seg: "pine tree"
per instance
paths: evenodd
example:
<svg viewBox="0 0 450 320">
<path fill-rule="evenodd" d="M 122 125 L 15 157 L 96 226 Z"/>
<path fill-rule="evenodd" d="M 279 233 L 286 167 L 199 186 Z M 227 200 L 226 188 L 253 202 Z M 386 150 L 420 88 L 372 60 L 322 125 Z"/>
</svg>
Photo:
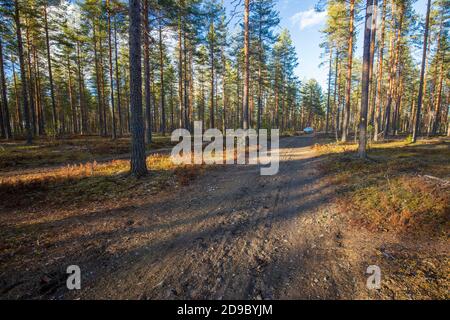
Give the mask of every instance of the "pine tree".
<svg viewBox="0 0 450 320">
<path fill-rule="evenodd" d="M 425 27 L 423 46 L 422 62 L 421 67 L 420 82 L 419 89 L 417 106 L 416 110 L 415 121 L 413 132 L 412 143 L 416 143 L 420 128 L 420 124 L 421 110 L 423 99 L 424 78 L 425 74 L 425 66 L 427 54 L 428 40 L 429 27 L 430 19 L 431 4 L 431 0 L 428 0 Z"/>
<path fill-rule="evenodd" d="M 348 137 L 348 132 L 350 124 L 350 108 L 351 102 L 352 76 L 353 50 L 354 30 L 355 8 L 355 0 L 350 0 L 349 9 L 350 15 L 349 19 L 348 46 L 347 84 L 346 89 L 345 107 L 343 118 L 342 138 L 342 142 L 346 142 Z"/>
<path fill-rule="evenodd" d="M 250 36 L 256 41 L 258 46 L 256 52 L 258 64 L 258 81 L 257 114 L 257 126 L 258 132 L 262 124 L 263 105 L 262 107 L 263 93 L 263 86 L 267 79 L 264 79 L 264 71 L 267 62 L 266 56 L 276 39 L 273 29 L 278 25 L 280 21 L 278 13 L 274 8 L 276 4 L 274 0 L 255 0 L 250 3 L 250 14 L 249 21 L 251 33 Z"/>
<path fill-rule="evenodd" d="M 129 15 L 130 19 L 129 34 L 129 44 L 130 52 L 129 56 L 130 64 L 130 93 L 131 123 L 132 144 L 131 149 L 131 174 L 137 177 L 141 177 L 147 173 L 144 134 L 144 124 L 142 112 L 142 96 L 141 51 L 141 9 L 140 0 L 129 0 Z"/>
<path fill-rule="evenodd" d="M 366 157 L 367 133 L 367 118 L 368 114 L 369 94 L 370 77 L 371 53 L 371 31 L 372 23 L 368 27 L 368 23 L 371 18 L 370 8 L 373 4 L 373 0 L 367 0 L 365 21 L 366 23 L 364 29 L 364 48 L 363 59 L 362 82 L 362 89 L 360 118 L 359 133 L 359 146 L 358 153 L 360 158 L 365 159 Z"/>
<path fill-rule="evenodd" d="M 28 86 L 25 67 L 23 46 L 22 33 L 22 27 L 20 17 L 20 12 L 19 1 L 15 0 L 15 18 L 17 41 L 18 51 L 20 68 L 21 82 L 22 89 L 23 109 L 24 118 L 25 122 L 26 138 L 27 144 L 32 144 L 33 140 L 33 136 L 30 119 L 30 113 L 28 101 Z"/>
</svg>

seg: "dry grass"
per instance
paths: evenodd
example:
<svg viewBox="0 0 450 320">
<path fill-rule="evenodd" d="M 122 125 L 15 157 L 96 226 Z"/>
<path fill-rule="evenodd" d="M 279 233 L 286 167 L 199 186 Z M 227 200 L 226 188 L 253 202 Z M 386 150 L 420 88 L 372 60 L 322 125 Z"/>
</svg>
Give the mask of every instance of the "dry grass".
<svg viewBox="0 0 450 320">
<path fill-rule="evenodd" d="M 128 174 L 130 166 L 129 160 L 93 161 L 82 164 L 58 167 L 10 171 L 0 176 L 0 258 L 0 294 L 3 298 L 11 291 L 18 290 L 14 298 L 34 298 L 53 293 L 60 285 L 64 285 L 65 281 L 62 277 L 65 273 L 61 268 L 72 263 L 84 261 L 99 270 L 103 268 L 102 259 L 108 256 L 114 257 L 121 247 L 131 251 L 139 238 L 140 244 L 147 243 L 149 234 L 137 231 L 163 218 L 149 208 L 150 204 L 166 200 L 178 186 L 188 184 L 199 176 L 206 167 L 174 165 L 168 154 L 154 154 L 146 158 L 150 174 L 138 179 Z"/>
<path fill-rule="evenodd" d="M 62 139 L 42 138 L 36 139 L 33 145 L 29 146 L 22 142 L 16 142 L 0 141 L 0 171 L 7 171 L 28 168 L 63 164 L 87 161 L 92 161 L 99 158 L 121 155 L 129 153 L 130 149 L 130 139 L 125 137 L 114 140 L 107 138 L 96 136 L 75 136 Z M 170 136 L 154 136 L 154 142 L 148 148 L 152 150 L 171 146 Z"/>
<path fill-rule="evenodd" d="M 327 174 L 331 182 L 337 186 L 338 193 L 337 202 L 340 209 L 352 223 L 365 227 L 373 231 L 391 231 L 404 235 L 422 237 L 447 237 L 450 225 L 450 183 L 448 183 L 450 175 L 450 142 L 443 140 L 429 140 L 415 144 L 399 141 L 371 145 L 368 162 L 355 158 L 356 145 L 329 144 L 315 147 L 319 153 L 328 155 L 328 160 L 323 163 L 321 167 L 323 172 Z M 430 176 L 437 178 L 426 178 Z"/>
<path fill-rule="evenodd" d="M 28 206 L 52 205 L 59 206 L 69 203 L 79 204 L 88 201 L 100 201 L 110 199 L 117 201 L 123 198 L 137 197 L 158 192 L 168 186 L 173 186 L 179 184 L 186 185 L 200 173 L 202 166 L 175 166 L 168 155 L 155 154 L 147 158 L 147 164 L 150 171 L 148 176 L 140 179 L 136 179 L 128 174 L 130 167 L 129 160 L 115 160 L 99 164 L 95 162 L 58 168 L 39 173 L 23 174 L 0 178 L 0 206 L 4 208 L 17 209 Z"/>
</svg>

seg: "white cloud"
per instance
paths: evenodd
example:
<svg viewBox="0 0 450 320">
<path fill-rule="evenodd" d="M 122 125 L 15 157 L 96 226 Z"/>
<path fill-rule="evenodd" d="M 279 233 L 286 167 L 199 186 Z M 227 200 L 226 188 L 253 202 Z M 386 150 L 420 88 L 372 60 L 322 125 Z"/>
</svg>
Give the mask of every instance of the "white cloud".
<svg viewBox="0 0 450 320">
<path fill-rule="evenodd" d="M 327 15 L 326 11 L 322 12 L 316 12 L 314 9 L 310 9 L 306 11 L 301 11 L 295 14 L 290 18 L 293 25 L 299 25 L 301 31 L 309 27 L 314 26 L 320 24 L 325 21 L 326 15 Z"/>
</svg>

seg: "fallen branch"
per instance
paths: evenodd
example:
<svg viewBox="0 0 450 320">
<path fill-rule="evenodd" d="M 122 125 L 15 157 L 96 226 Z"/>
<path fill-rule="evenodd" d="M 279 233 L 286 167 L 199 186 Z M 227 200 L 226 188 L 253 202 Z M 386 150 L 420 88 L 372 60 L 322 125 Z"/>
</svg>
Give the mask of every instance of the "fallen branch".
<svg viewBox="0 0 450 320">
<path fill-rule="evenodd" d="M 445 185 L 449 184 L 450 182 L 449 180 L 447 180 L 436 177 L 429 175 L 425 175 L 422 177 L 429 179 L 440 182 L 441 183 Z"/>
</svg>

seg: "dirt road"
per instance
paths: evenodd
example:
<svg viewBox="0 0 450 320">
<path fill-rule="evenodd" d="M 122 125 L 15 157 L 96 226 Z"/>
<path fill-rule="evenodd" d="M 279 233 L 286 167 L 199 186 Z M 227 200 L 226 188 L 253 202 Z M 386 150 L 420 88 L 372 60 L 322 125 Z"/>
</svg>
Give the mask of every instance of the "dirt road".
<svg viewBox="0 0 450 320">
<path fill-rule="evenodd" d="M 309 279 L 311 270 L 306 270 L 305 256 L 309 254 L 310 240 L 323 235 L 324 229 L 318 233 L 302 224 L 310 218 L 319 218 L 319 211 L 333 191 L 326 186 L 321 185 L 314 165 L 322 159 L 316 157 L 311 148 L 313 137 L 293 137 L 281 140 L 280 173 L 274 176 L 261 176 L 258 166 L 227 166 L 209 172 L 186 188 L 164 195 L 164 198 L 149 202 L 147 206 L 136 209 L 143 220 L 138 228 L 131 229 L 129 234 L 122 237 L 127 244 L 127 252 L 118 249 L 117 259 L 109 257 L 103 269 L 94 268 L 92 276 L 86 266 L 79 265 L 89 276 L 84 281 L 84 289 L 76 293 L 73 297 L 92 298 L 129 298 L 152 299 L 164 298 L 209 299 L 227 299 L 308 298 L 315 297 L 316 292 L 309 287 L 309 283 L 317 287 L 315 278 Z"/>
<path fill-rule="evenodd" d="M 79 299 L 319 299 L 412 298 L 445 297 L 449 278 L 445 274 L 448 252 L 446 242 L 431 243 L 432 247 L 410 247 L 401 239 L 387 235 L 382 236 L 350 228 L 342 219 L 342 213 L 335 212 L 336 190 L 320 172 L 319 166 L 324 158 L 317 155 L 312 148 L 315 138 L 310 136 L 285 138 L 280 141 L 280 172 L 273 176 L 261 176 L 259 166 L 230 165 L 208 170 L 187 186 L 167 190 L 132 203 L 116 204 L 111 208 L 88 207 L 63 214 L 48 220 L 47 213 L 27 214 L 33 218 L 6 228 L 5 232 L 19 234 L 18 246 L 13 256 L 0 256 L 0 261 L 6 261 L 0 269 L 0 297 L 10 299 Z M 366 288 L 366 267 L 373 264 L 380 265 L 383 273 L 383 289 L 376 292 Z M 81 290 L 69 291 L 66 287 L 66 267 L 77 264 L 81 269 Z M 27 235 L 37 228 L 41 230 L 37 239 Z M 431 285 L 435 293 L 431 297 L 425 284 Z M 415 270 L 403 268 L 413 263 Z M 438 275 L 435 270 L 444 270 Z M 445 267 L 436 268 L 439 263 Z"/>
</svg>

